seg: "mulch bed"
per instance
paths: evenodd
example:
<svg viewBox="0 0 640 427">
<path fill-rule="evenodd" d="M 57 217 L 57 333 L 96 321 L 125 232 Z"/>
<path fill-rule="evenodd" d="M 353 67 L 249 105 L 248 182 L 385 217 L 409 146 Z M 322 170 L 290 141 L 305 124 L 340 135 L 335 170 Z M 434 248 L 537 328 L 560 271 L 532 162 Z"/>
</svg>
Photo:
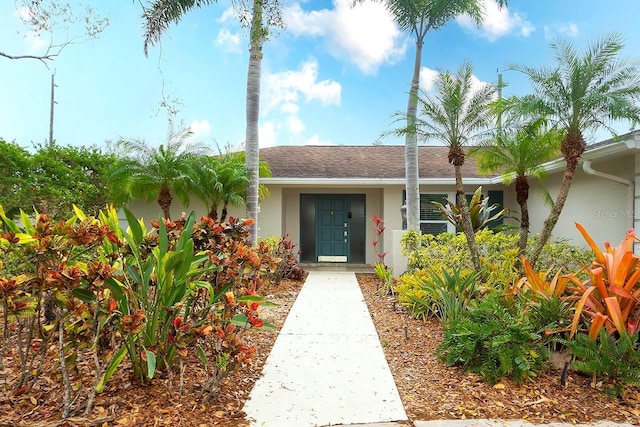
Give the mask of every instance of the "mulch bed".
<svg viewBox="0 0 640 427">
<path fill-rule="evenodd" d="M 373 274 L 359 274 L 358 279 L 410 422 L 416 420 L 485 418 L 520 419 L 544 423 L 557 421 L 579 423 L 603 420 L 640 424 L 640 390 L 630 387 L 622 399 L 611 399 L 590 386 L 590 379 L 570 372 L 566 387 L 559 386 L 559 372 L 552 370 L 538 377 L 534 382 L 518 385 L 510 381 L 502 381 L 492 387 L 481 379 L 458 368 L 444 366 L 432 353 L 441 341 L 441 329 L 437 321 L 424 322 L 409 318 L 391 296 L 381 297 L 377 291 L 379 283 Z M 183 394 L 178 396 L 175 377 L 171 393 L 169 377 L 160 377 L 148 386 L 140 385 L 121 370 L 108 384 L 106 391 L 97 398 L 94 410 L 89 418 L 74 417 L 61 421 L 62 393 L 59 378 L 43 378 L 31 393 L 16 396 L 5 388 L 18 375 L 7 368 L 0 370 L 0 426 L 211 426 L 234 427 L 249 425 L 241 409 L 258 377 L 277 336 L 277 332 L 249 330 L 244 339 L 257 347 L 257 354 L 252 363 L 226 378 L 216 396 L 206 404 L 201 403 L 200 389 L 205 374 L 196 360 L 185 373 Z M 280 286 L 269 290 L 269 299 L 277 303 L 277 307 L 262 307 L 262 317 L 281 328 L 303 282 L 283 281 Z"/>
</svg>

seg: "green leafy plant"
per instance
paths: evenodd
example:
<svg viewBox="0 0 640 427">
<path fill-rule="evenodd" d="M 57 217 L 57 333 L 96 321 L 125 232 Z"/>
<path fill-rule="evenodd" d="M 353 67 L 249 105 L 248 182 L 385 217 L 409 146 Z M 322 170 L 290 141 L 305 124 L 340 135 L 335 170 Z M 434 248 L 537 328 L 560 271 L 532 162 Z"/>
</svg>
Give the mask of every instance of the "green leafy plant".
<svg viewBox="0 0 640 427">
<path fill-rule="evenodd" d="M 273 258 L 277 265 L 275 269 L 269 272 L 267 276 L 270 284 L 278 285 L 284 279 L 300 280 L 305 276 L 305 271 L 300 265 L 298 257 L 299 252 L 294 252 L 295 244 L 288 234 L 279 238 L 274 236 L 270 236 L 260 240 L 268 249 L 269 255 Z"/>
<path fill-rule="evenodd" d="M 255 349 L 242 341 L 241 333 L 248 328 L 273 328 L 259 319 L 259 306 L 270 304 L 257 294 L 265 283 L 265 274 L 275 266 L 264 244 L 252 249 L 248 243 L 248 226 L 252 220 L 233 220 L 223 224 L 206 218 L 199 224 L 194 224 L 194 214 L 175 220 L 152 221 L 152 229 L 147 231 L 144 223 L 125 210 L 129 227 L 126 232 L 120 228 L 118 216 L 113 207 L 101 212 L 98 218 L 86 216 L 80 209 L 74 207 L 74 215 L 66 221 L 55 222 L 45 215 L 37 214 L 34 221 L 26 214 L 21 214 L 22 226 L 9 219 L 0 206 L 0 218 L 5 231 L 0 234 L 0 251 L 4 254 L 0 266 L 0 298 L 3 336 L 0 363 L 5 366 L 4 356 L 9 350 L 16 354 L 9 367 L 22 373 L 16 383 L 10 385 L 15 395 L 26 393 L 34 387 L 46 366 L 53 366 L 58 372 L 47 372 L 48 378 L 60 378 L 64 392 L 62 417 L 66 418 L 75 410 L 74 401 L 84 405 L 85 416 L 91 411 L 95 395 L 103 391 L 110 378 L 125 365 L 141 381 L 151 381 L 159 370 L 168 373 L 170 380 L 177 363 L 182 374 L 190 352 L 205 364 L 214 366 L 203 385 L 205 400 L 213 394 L 224 377 L 253 356 Z M 56 347 L 57 365 L 44 364 L 51 347 Z M 130 363 L 122 365 L 127 356 Z"/>
<path fill-rule="evenodd" d="M 460 267 L 465 271 L 474 269 L 468 258 L 468 250 L 464 236 L 460 233 L 443 233 L 436 236 L 426 234 L 421 236 L 417 234 L 405 233 L 402 239 L 403 250 L 408 253 L 408 267 L 410 272 L 416 270 L 436 270 L 444 268 L 451 271 L 455 268 Z M 485 229 L 475 233 L 481 259 L 482 271 L 481 275 L 486 286 L 503 290 L 511 286 L 521 278 L 521 273 L 519 269 L 518 236 L 514 234 L 509 234 Z M 590 251 L 570 245 L 565 240 L 547 244 L 539 261 L 545 265 L 555 266 L 548 274 L 553 275 L 559 268 L 563 267 L 567 269 L 578 268 L 584 263 L 590 263 L 594 258 Z M 409 238 L 412 245 L 417 245 L 417 249 L 410 251 Z"/>
<path fill-rule="evenodd" d="M 469 210 L 472 228 L 474 232 L 478 231 L 489 226 L 492 221 L 496 220 L 505 215 L 506 209 L 499 210 L 500 208 L 499 204 L 489 205 L 489 197 L 482 198 L 482 188 L 481 186 L 476 189 L 469 202 Z M 454 225 L 458 230 L 462 230 L 462 214 L 460 206 L 453 202 L 445 198 L 446 203 L 442 203 L 434 201 L 431 202 L 442 212 L 444 219 Z M 497 209 L 499 211 L 494 213 Z"/>
<path fill-rule="evenodd" d="M 440 318 L 443 325 L 447 324 L 458 319 L 464 311 L 468 309 L 470 303 L 476 296 L 479 292 L 480 288 L 478 285 L 478 273 L 472 273 L 463 276 L 460 268 L 457 268 L 451 273 L 444 269 L 440 272 L 430 271 L 432 282 L 425 289 L 432 297 L 436 306 L 435 315 Z"/>
<path fill-rule="evenodd" d="M 494 384 L 504 377 L 509 377 L 518 383 L 531 380 L 544 369 L 544 362 L 547 358 L 547 352 L 540 339 L 541 337 L 518 304 L 508 304 L 499 292 L 489 294 L 473 305 L 459 317 L 444 325 L 443 330 L 444 336 L 442 344 L 438 348 L 436 353 L 447 365 L 461 365 L 467 370 L 479 374 L 491 384 Z"/>
<path fill-rule="evenodd" d="M 410 316 L 424 321 L 435 313 L 436 307 L 432 294 L 427 292 L 425 283 L 431 280 L 430 275 L 424 270 L 417 270 L 411 273 L 406 273 L 399 277 L 394 287 L 397 297 L 398 303 L 402 306 L 406 308 Z"/>
<path fill-rule="evenodd" d="M 383 263 L 379 262 L 374 265 L 374 272 L 376 276 L 380 281 L 380 285 L 378 288 L 378 292 L 382 295 L 394 294 L 394 286 L 393 269 L 386 267 Z"/>
<path fill-rule="evenodd" d="M 625 332 L 618 338 L 607 333 L 605 329 L 601 329 L 597 340 L 584 333 L 577 333 L 574 339 L 567 343 L 574 358 L 570 368 L 578 372 L 592 375 L 592 387 L 601 385 L 605 393 L 616 397 L 621 395 L 625 384 L 635 386 L 640 386 L 640 347 L 638 343 L 638 334 L 630 336 Z M 598 377 L 603 383 L 599 385 Z"/>
</svg>

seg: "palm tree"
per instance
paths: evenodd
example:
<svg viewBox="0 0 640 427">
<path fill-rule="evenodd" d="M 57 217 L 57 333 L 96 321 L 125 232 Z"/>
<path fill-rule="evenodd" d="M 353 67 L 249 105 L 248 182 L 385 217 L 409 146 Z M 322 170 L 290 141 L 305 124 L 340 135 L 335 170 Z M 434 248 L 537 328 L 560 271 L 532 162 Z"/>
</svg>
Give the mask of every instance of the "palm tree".
<svg viewBox="0 0 640 427">
<path fill-rule="evenodd" d="M 129 141 L 123 140 L 118 142 L 118 147 L 123 153 L 107 176 L 107 182 L 114 195 L 114 199 L 117 204 L 125 204 L 134 199 L 144 198 L 148 202 L 156 199 L 162 210 L 164 218 L 170 219 L 170 209 L 174 194 L 185 205 L 189 205 L 189 194 L 192 178 L 192 166 L 195 156 L 205 153 L 203 148 L 197 145 L 188 144 L 187 139 L 191 132 L 185 131 L 171 134 L 166 144 L 156 148 L 148 145 L 143 141 L 137 140 Z"/>
<path fill-rule="evenodd" d="M 467 14 L 479 25 L 482 21 L 482 2 L 478 0 L 387 0 L 386 5 L 396 23 L 402 31 L 409 32 L 415 37 L 416 49 L 413 70 L 406 115 L 406 128 L 410 130 L 415 128 L 417 113 L 420 71 L 423 45 L 427 33 L 431 30 L 438 30 L 452 19 L 461 14 Z M 419 231 L 420 214 L 419 209 L 419 192 L 418 153 L 417 136 L 415 132 L 406 132 L 405 139 L 405 160 L 407 219 L 407 230 Z M 500 6 L 505 5 L 508 0 L 498 0 Z"/>
<path fill-rule="evenodd" d="M 245 148 L 246 152 L 246 166 L 249 177 L 249 184 L 246 197 L 247 215 L 253 218 L 254 222 L 250 227 L 250 240 L 254 247 L 257 243 L 259 188 L 259 147 L 258 130 L 262 50 L 263 44 L 269 38 L 269 26 L 283 27 L 278 0 L 253 0 L 249 6 L 241 3 L 236 5 L 240 7 L 241 23 L 250 27 L 250 54 L 248 68 L 246 100 L 246 115 L 247 119 Z M 194 8 L 215 3 L 211 0 L 154 0 L 150 7 L 144 11 L 145 32 L 144 51 L 148 53 L 148 45 L 158 42 L 162 33 L 166 31 L 171 23 L 178 22 L 184 13 Z"/>
<path fill-rule="evenodd" d="M 528 208 L 529 188 L 529 178 L 533 177 L 539 180 L 544 179 L 545 173 L 541 166 L 545 162 L 559 155 L 560 136 L 557 131 L 546 129 L 542 119 L 531 123 L 520 125 L 500 127 L 495 135 L 481 142 L 470 150 L 470 155 L 476 155 L 480 172 L 485 173 L 501 172 L 501 179 L 507 186 L 515 182 L 516 200 L 520 208 L 520 235 L 518 243 L 519 254 L 523 254 L 526 248 L 529 232 L 530 224 Z"/>
<path fill-rule="evenodd" d="M 485 131 L 491 123 L 491 113 L 488 107 L 495 93 L 495 89 L 492 85 L 484 84 L 478 88 L 474 88 L 473 69 L 471 63 L 465 62 L 458 69 L 454 76 L 448 71 L 441 73 L 436 84 L 436 93 L 435 98 L 423 92 L 423 96 L 417 99 L 421 114 L 416 120 L 415 128 L 403 128 L 396 132 L 402 134 L 413 132 L 422 140 L 438 140 L 449 147 L 448 160 L 454 167 L 456 187 L 456 202 L 461 210 L 463 230 L 470 250 L 472 263 L 477 272 L 481 271 L 480 257 L 473 230 L 463 185 L 461 168 L 465 160 L 464 147 L 469 145 Z"/>
<path fill-rule="evenodd" d="M 237 206 L 245 203 L 249 179 L 247 171 L 244 152 L 222 152 L 217 156 L 200 156 L 193 167 L 197 171 L 194 175 L 192 191 L 195 197 L 203 202 L 210 218 L 222 222 L 226 220 L 229 205 Z M 259 166 L 259 178 L 271 177 L 270 168 L 266 162 L 260 161 Z M 260 199 L 267 195 L 268 191 L 265 186 L 259 185 Z M 217 216 L 221 207 L 221 217 Z"/>
<path fill-rule="evenodd" d="M 603 127 L 615 134 L 609 123 L 616 120 L 628 120 L 635 124 L 640 122 L 640 107 L 636 104 L 640 98 L 640 68 L 617 57 L 623 47 L 622 37 L 615 33 L 606 36 L 589 45 L 585 52 L 580 55 L 569 42 L 561 39 L 550 46 L 556 51 L 554 68 L 543 67 L 539 69 L 522 65 L 511 65 L 510 69 L 522 72 L 528 76 L 533 86 L 534 93 L 519 99 L 518 106 L 519 112 L 545 118 L 562 133 L 561 152 L 566 164 L 560 188 L 555 202 L 545 222 L 539 239 L 532 252 L 530 263 L 535 264 L 544 246 L 550 237 L 564 206 L 575 171 L 586 148 L 584 134 Z"/>
</svg>

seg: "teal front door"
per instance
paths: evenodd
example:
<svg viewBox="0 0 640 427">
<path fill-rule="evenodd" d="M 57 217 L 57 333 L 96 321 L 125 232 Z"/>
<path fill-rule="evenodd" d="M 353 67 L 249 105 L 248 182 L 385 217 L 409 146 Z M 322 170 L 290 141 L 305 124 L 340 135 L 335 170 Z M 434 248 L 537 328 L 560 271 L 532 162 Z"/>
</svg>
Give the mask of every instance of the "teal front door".
<svg viewBox="0 0 640 427">
<path fill-rule="evenodd" d="M 343 262 L 345 263 L 349 261 L 349 243 L 350 239 L 349 220 L 349 195 L 337 195 L 318 195 L 317 212 L 317 234 L 318 262 Z"/>
</svg>

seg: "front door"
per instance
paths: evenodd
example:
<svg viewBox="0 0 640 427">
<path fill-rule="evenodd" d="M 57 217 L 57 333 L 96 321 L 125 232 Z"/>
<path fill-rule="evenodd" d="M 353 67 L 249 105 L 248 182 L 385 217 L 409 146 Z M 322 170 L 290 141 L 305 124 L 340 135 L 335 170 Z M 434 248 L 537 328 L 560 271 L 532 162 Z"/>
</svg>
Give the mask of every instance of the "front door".
<svg viewBox="0 0 640 427">
<path fill-rule="evenodd" d="M 318 214 L 317 229 L 317 234 L 318 262 L 348 262 L 349 250 L 349 195 L 337 195 L 318 195 L 317 216 Z"/>
</svg>

